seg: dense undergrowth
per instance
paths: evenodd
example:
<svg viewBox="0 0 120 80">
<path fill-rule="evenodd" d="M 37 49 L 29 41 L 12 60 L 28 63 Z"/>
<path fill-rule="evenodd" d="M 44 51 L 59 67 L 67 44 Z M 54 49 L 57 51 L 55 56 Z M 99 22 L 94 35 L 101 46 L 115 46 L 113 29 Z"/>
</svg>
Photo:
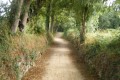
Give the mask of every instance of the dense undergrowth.
<svg viewBox="0 0 120 80">
<path fill-rule="evenodd" d="M 96 72 L 98 76 L 99 76 L 101 80 L 120 80 L 120 48 L 119 50 L 120 46 L 120 31 L 115 29 L 116 30 L 112 29 L 111 30 L 109 29 L 110 30 L 98 31 L 94 33 L 87 33 L 86 36 L 86 40 L 84 44 L 80 44 L 78 32 L 73 30 L 69 30 L 65 36 L 67 36 L 67 39 L 71 41 L 76 48 L 77 49 L 79 50 L 79 55 L 80 53 L 81 58 L 83 58 L 88 66 L 90 67 L 90 71 L 95 72 Z"/>
<path fill-rule="evenodd" d="M 25 73 L 27 72 L 30 67 L 35 65 L 34 62 L 37 58 L 37 57 L 42 55 L 48 46 L 50 42 L 48 40 L 45 34 L 36 34 L 38 35 L 34 34 L 24 33 L 19 33 L 19 32 L 15 34 L 12 34 L 9 30 L 11 29 L 8 29 L 7 24 L 2 27 L 0 27 L 1 32 L 0 33 L 0 80 L 20 80 Z M 51 35 L 49 36 L 50 37 L 51 37 Z M 51 39 L 53 38 L 51 38 L 49 38 Z"/>
</svg>

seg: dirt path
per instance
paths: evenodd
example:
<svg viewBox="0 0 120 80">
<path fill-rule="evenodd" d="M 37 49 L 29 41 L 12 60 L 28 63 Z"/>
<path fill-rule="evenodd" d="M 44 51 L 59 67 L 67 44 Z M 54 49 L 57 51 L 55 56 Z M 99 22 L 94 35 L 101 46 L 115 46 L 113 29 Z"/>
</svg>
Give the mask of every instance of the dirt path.
<svg viewBox="0 0 120 80">
<path fill-rule="evenodd" d="M 75 48 L 69 47 L 71 46 L 69 42 L 61 38 L 61 33 L 58 33 L 54 39 L 54 44 L 51 48 L 47 50 L 46 54 L 44 54 L 42 58 L 38 59 L 36 62 L 36 66 L 35 66 L 29 70 L 27 74 L 26 74 L 22 80 L 99 80 L 96 77 L 91 74 L 89 74 L 87 69 L 84 64 L 77 55 L 77 54 L 74 49 Z"/>
</svg>

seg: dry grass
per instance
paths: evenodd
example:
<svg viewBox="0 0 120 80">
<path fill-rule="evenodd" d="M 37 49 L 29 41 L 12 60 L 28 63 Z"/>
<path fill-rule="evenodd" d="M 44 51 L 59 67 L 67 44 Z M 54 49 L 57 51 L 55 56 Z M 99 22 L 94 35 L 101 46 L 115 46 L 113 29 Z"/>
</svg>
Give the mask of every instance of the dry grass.
<svg viewBox="0 0 120 80">
<path fill-rule="evenodd" d="M 47 39 L 45 35 L 38 35 L 28 34 L 25 34 L 21 35 L 10 35 L 8 39 L 5 44 L 8 44 L 6 45 L 2 44 L 4 45 L 1 45 L 6 47 L 7 46 L 9 47 L 8 51 L 7 49 L 5 54 L 4 52 L 5 58 L 4 62 L 3 60 L 4 63 L 0 62 L 0 63 L 3 66 L 1 67 L 0 68 L 1 71 L 0 76 L 0 80 L 2 79 L 4 80 L 6 77 L 6 80 L 17 80 L 17 78 L 21 78 L 24 74 L 30 67 L 34 65 L 34 60 L 36 60 L 36 58 L 44 52 L 48 44 L 48 43 Z M 2 58 L 0 58 L 0 60 L 1 62 Z"/>
<path fill-rule="evenodd" d="M 45 36 L 45 35 L 36 36 L 36 35 L 25 34 L 24 36 L 12 36 L 11 39 L 11 43 L 12 41 L 11 45 L 12 51 L 11 50 L 10 54 L 15 57 L 16 56 L 25 54 L 23 53 L 24 52 L 20 50 L 23 49 L 23 48 L 31 51 L 32 50 L 34 50 L 39 51 L 47 45 L 47 40 Z"/>
</svg>

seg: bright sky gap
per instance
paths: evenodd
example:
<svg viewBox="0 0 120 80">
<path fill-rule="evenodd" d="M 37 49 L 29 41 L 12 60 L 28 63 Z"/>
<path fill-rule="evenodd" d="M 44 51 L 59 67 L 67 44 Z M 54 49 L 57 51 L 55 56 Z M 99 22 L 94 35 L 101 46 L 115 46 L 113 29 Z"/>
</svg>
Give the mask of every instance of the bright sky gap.
<svg viewBox="0 0 120 80">
<path fill-rule="evenodd" d="M 108 0 L 107 2 L 107 6 L 111 6 L 112 4 L 115 0 Z M 0 6 L 1 4 L 2 3 L 6 3 L 10 4 L 9 0 L 0 0 Z M 12 0 L 10 0 L 10 1 L 11 1 Z"/>
</svg>

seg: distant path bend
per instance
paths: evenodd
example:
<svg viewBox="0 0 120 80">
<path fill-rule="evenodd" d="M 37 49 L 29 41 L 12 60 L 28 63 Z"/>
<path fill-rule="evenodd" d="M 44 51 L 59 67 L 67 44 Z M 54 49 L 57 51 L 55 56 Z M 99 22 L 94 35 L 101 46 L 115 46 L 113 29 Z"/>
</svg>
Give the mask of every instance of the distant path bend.
<svg viewBox="0 0 120 80">
<path fill-rule="evenodd" d="M 27 74 L 26 74 L 22 80 L 99 80 L 96 77 L 96 76 L 89 74 L 87 68 L 86 68 L 84 63 L 81 61 L 77 55 L 77 54 L 73 47 L 71 47 L 70 43 L 62 38 L 62 33 L 57 33 L 54 39 L 54 45 L 50 48 L 48 49 L 46 54 L 43 55 L 42 60 L 41 58 L 36 61 L 36 66 L 35 66 L 29 70 Z"/>
</svg>

